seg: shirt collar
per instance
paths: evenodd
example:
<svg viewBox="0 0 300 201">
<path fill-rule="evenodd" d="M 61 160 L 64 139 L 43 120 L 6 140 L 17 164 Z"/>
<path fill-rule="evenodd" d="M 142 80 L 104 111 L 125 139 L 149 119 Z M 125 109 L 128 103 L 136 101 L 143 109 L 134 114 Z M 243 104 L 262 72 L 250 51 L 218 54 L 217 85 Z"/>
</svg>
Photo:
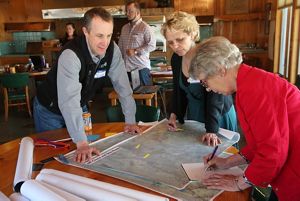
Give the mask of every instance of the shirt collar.
<svg viewBox="0 0 300 201">
<path fill-rule="evenodd" d="M 97 55 L 93 54 L 90 48 L 88 41 L 85 42 L 87 42 L 87 46 L 90 54 L 94 63 L 98 64 L 100 61 L 105 55 L 106 54 L 102 55 Z"/>
<path fill-rule="evenodd" d="M 140 23 L 142 22 L 142 18 L 140 16 L 140 19 L 139 19 L 134 22 L 130 22 L 131 27 L 132 26 L 135 26 Z"/>
</svg>

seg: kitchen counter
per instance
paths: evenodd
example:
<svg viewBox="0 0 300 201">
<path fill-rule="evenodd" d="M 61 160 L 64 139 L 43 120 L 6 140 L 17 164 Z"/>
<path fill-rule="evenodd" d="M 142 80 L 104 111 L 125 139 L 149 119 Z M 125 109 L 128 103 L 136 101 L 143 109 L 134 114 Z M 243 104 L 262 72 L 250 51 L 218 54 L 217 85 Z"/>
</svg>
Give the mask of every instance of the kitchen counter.
<svg viewBox="0 0 300 201">
<path fill-rule="evenodd" d="M 28 57 L 32 55 L 43 55 L 41 54 L 35 54 L 21 53 L 12 53 L 8 54 L 0 55 L 0 57 Z"/>
<path fill-rule="evenodd" d="M 28 63 L 29 54 L 9 54 L 7 55 L 1 55 L 0 58 L 0 65 L 4 65 L 9 64 L 9 65 L 20 64 L 24 64 Z"/>
</svg>

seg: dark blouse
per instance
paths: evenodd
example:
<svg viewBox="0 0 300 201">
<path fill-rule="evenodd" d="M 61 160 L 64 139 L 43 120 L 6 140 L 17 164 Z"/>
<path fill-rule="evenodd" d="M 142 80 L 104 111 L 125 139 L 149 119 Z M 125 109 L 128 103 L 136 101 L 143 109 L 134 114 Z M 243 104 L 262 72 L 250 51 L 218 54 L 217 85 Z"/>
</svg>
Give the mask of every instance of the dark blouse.
<svg viewBox="0 0 300 201">
<path fill-rule="evenodd" d="M 173 85 L 174 87 L 173 92 L 172 113 L 175 113 L 180 123 L 184 123 L 184 117 L 187 110 L 187 106 L 191 107 L 189 111 L 193 111 L 193 104 L 189 104 L 189 100 L 191 100 L 191 97 L 187 97 L 192 95 L 193 99 L 197 99 L 199 104 L 203 105 L 203 114 L 199 114 L 200 119 L 199 121 L 205 123 L 206 132 L 217 133 L 219 129 L 219 120 L 221 116 L 229 111 L 232 106 L 233 102 L 231 95 L 227 96 L 215 93 L 211 91 L 207 92 L 205 88 L 198 83 L 192 85 L 198 85 L 200 86 L 189 87 L 190 83 L 187 82 L 187 79 L 182 72 L 182 57 L 174 53 L 172 57 L 171 62 L 173 74 Z M 192 119 L 197 120 L 197 119 L 188 116 L 188 119 Z M 200 91 L 195 91 L 195 87 L 198 90 Z M 184 84 L 184 86 L 181 85 Z M 203 119 L 203 121 L 200 120 Z"/>
</svg>

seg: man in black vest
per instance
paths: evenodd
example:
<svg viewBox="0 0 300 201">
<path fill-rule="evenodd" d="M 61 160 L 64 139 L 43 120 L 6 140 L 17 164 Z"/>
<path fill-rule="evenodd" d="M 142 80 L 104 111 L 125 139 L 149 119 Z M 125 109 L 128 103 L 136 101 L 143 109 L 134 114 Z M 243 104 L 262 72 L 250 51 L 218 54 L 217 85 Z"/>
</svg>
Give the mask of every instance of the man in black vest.
<svg viewBox="0 0 300 201">
<path fill-rule="evenodd" d="M 119 48 L 111 39 L 113 31 L 113 18 L 105 9 L 99 8 L 93 8 L 86 12 L 83 19 L 83 31 L 84 35 L 76 38 L 64 46 L 61 52 L 56 63 L 49 72 L 46 79 L 37 90 L 37 96 L 34 101 L 34 119 L 37 132 L 56 129 L 66 126 L 69 133 L 77 147 L 76 154 L 76 162 L 83 162 L 87 160 L 91 160 L 92 153 L 99 154 L 99 151 L 89 146 L 85 133 L 82 115 L 87 109 L 86 105 L 97 89 L 103 87 L 103 81 L 109 77 L 116 92 L 118 93 L 125 119 L 126 124 L 125 131 L 139 133 L 140 129 L 136 125 L 135 117 L 136 107 L 132 94 L 132 90 L 129 83 L 124 64 Z"/>
</svg>

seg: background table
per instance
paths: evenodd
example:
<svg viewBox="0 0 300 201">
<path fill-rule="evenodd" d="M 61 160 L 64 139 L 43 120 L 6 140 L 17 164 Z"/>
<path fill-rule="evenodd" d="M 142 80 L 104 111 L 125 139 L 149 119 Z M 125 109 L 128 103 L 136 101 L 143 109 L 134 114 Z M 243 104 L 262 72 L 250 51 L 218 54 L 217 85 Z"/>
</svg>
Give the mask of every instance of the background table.
<svg viewBox="0 0 300 201">
<path fill-rule="evenodd" d="M 158 106 L 157 99 L 157 93 L 150 93 L 146 94 L 134 94 L 132 95 L 135 100 L 145 100 L 145 104 L 149 106 L 153 105 L 151 101 L 153 97 L 154 99 L 154 106 L 156 107 Z M 118 94 L 114 91 L 113 91 L 108 94 L 108 97 L 111 101 L 111 105 L 113 106 L 117 105 Z"/>
</svg>

